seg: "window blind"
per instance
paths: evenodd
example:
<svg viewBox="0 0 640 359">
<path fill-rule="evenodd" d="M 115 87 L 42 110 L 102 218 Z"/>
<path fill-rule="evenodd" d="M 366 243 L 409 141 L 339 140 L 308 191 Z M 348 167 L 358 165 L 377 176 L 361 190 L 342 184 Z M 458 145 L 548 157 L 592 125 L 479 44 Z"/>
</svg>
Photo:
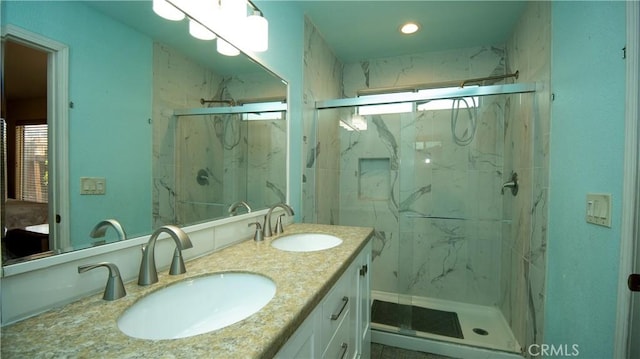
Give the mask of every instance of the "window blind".
<svg viewBox="0 0 640 359">
<path fill-rule="evenodd" d="M 48 169 L 48 127 L 45 123 L 44 125 L 24 125 L 16 126 L 17 142 L 16 140 L 18 178 L 16 182 L 20 184 L 18 192 L 23 200 L 44 203 L 48 202 L 48 178 L 49 174 Z"/>
</svg>

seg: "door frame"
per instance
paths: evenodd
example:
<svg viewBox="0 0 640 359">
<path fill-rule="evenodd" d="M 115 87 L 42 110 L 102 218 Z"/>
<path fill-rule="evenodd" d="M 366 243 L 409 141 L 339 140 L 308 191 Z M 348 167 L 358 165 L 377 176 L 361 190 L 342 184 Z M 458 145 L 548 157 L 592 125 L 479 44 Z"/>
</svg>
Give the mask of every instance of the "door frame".
<svg viewBox="0 0 640 359">
<path fill-rule="evenodd" d="M 7 24 L 2 27 L 1 35 L 3 40 L 9 40 L 44 51 L 48 53 L 47 76 L 47 111 L 49 162 L 55 164 L 49 168 L 49 211 L 48 215 L 50 226 L 49 246 L 51 250 L 67 249 L 71 246 L 69 231 L 70 214 L 69 201 L 69 151 L 68 147 L 69 99 L 68 95 L 69 67 L 69 49 L 66 45 L 13 25 Z"/>
<path fill-rule="evenodd" d="M 617 309 L 617 325 L 613 357 L 618 358 L 628 358 L 630 342 L 631 326 L 640 327 L 640 323 L 632 323 L 632 292 L 628 289 L 627 278 L 635 270 L 635 264 L 640 258 L 636 258 L 635 253 L 640 243 L 640 191 L 640 137 L 639 84 L 637 80 L 640 75 L 640 45 L 640 3 L 636 1 L 627 1 L 626 8 L 627 37 L 626 42 L 626 80 L 625 144 L 623 185 L 620 262 Z M 640 297 L 636 297 L 636 302 L 640 304 Z"/>
</svg>

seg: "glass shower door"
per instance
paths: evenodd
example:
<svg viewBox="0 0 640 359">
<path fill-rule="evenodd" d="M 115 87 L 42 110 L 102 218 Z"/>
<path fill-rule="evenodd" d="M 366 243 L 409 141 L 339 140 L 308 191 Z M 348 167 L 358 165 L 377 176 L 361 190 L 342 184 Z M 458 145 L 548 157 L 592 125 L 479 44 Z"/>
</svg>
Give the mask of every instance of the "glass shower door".
<svg viewBox="0 0 640 359">
<path fill-rule="evenodd" d="M 328 223 L 373 227 L 372 302 L 372 328 L 381 342 L 410 341 L 418 337 L 421 343 L 430 340 L 518 352 L 519 346 L 510 327 L 527 316 L 521 309 L 526 287 L 515 282 L 522 276 L 519 264 L 525 250 L 523 238 L 512 229 L 512 205 L 528 201 L 526 192 L 516 198 L 508 191 L 502 192 L 503 183 L 509 180 L 519 164 L 527 165 L 531 153 L 526 146 L 514 146 L 521 133 L 527 133 L 526 111 L 514 114 L 510 110 L 515 97 L 521 102 L 527 98 L 517 91 L 531 91 L 514 85 L 515 96 L 503 91 L 495 95 L 487 94 L 491 87 L 473 92 L 464 88 L 463 98 L 448 99 L 440 97 L 393 104 L 410 108 L 393 113 L 363 111 L 372 101 L 360 98 L 328 101 L 319 105 L 317 127 L 341 125 L 338 133 L 340 166 L 338 220 Z M 325 193 L 316 192 L 318 220 L 326 212 L 318 204 Z M 318 190 L 322 172 L 330 173 L 316 166 Z M 399 94 L 392 94 L 388 102 L 397 101 Z M 506 85 L 495 88 L 496 92 L 510 88 Z M 517 227 L 526 231 L 526 223 Z M 323 134 L 318 142 L 329 137 Z"/>
</svg>

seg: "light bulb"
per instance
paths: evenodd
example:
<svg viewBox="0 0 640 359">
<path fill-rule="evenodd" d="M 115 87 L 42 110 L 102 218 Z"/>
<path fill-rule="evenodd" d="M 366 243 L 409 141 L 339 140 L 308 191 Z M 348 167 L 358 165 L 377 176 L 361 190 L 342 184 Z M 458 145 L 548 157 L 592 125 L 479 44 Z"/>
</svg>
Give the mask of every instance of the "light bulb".
<svg viewBox="0 0 640 359">
<path fill-rule="evenodd" d="M 220 32 L 217 32 L 219 36 L 223 37 L 230 43 L 235 45 L 242 46 L 243 40 L 244 26 L 247 15 L 247 4 L 246 0 L 220 0 L 220 17 L 219 24 Z"/>
<path fill-rule="evenodd" d="M 152 8 L 155 13 L 160 16 L 168 20 L 175 21 L 179 21 L 185 18 L 184 13 L 179 10 L 171 4 L 164 0 L 153 0 Z"/>
<path fill-rule="evenodd" d="M 216 35 L 204 26 L 192 19 L 189 19 L 189 33 L 194 37 L 198 39 L 205 40 L 212 40 L 216 38 Z"/>
<path fill-rule="evenodd" d="M 217 41 L 217 49 L 218 53 L 219 53 L 226 56 L 235 56 L 239 55 L 240 51 L 233 46 L 227 42 L 220 38 L 218 38 Z"/>
<path fill-rule="evenodd" d="M 419 25 L 415 23 L 410 22 L 403 25 L 400 29 L 400 31 L 404 34 L 412 34 L 418 31 L 419 29 Z"/>
<path fill-rule="evenodd" d="M 254 11 L 254 13 L 246 18 L 245 22 L 246 26 L 246 31 L 243 31 L 246 37 L 245 42 L 249 49 L 255 52 L 265 52 L 268 48 L 268 22 L 259 11 Z"/>
</svg>

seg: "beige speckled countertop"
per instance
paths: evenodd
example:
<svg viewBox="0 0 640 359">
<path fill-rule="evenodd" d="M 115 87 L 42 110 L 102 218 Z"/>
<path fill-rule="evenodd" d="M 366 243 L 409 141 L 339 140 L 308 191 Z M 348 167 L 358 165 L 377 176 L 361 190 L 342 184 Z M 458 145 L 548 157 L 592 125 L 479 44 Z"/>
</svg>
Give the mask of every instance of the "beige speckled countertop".
<svg viewBox="0 0 640 359">
<path fill-rule="evenodd" d="M 325 233 L 335 235 L 343 239 L 342 245 L 323 251 L 300 253 L 280 251 L 269 245 L 277 236 L 261 242 L 248 240 L 186 263 L 187 274 L 170 277 L 165 270 L 159 273 L 159 283 L 141 288 L 135 281 L 126 284 L 127 296 L 116 301 L 103 301 L 101 293 L 2 328 L 1 358 L 245 358 L 272 358 L 339 278 L 361 249 L 371 238 L 372 228 L 334 226 L 310 224 L 293 224 L 285 228 L 285 234 L 298 233 Z M 246 319 L 233 325 L 208 333 L 181 339 L 153 341 L 128 337 L 118 329 L 116 321 L 123 311 L 144 295 L 186 278 L 222 271 L 248 271 L 262 274 L 272 279 L 276 284 L 276 295 L 263 309 Z"/>
</svg>

